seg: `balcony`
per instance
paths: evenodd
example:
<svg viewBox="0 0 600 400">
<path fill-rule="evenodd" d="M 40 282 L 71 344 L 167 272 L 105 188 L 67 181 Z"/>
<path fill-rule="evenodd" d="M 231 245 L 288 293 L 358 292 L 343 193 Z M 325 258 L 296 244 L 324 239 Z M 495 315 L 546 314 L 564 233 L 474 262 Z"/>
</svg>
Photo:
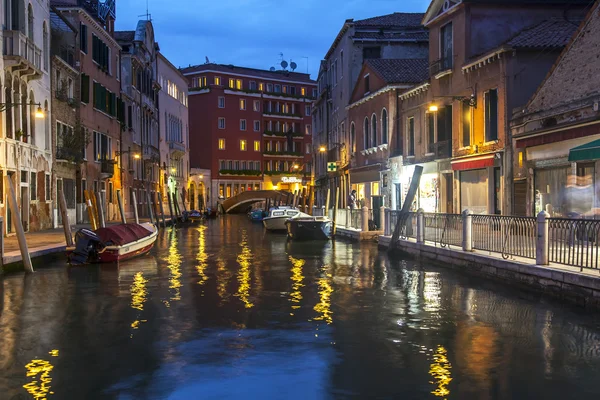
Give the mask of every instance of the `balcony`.
<svg viewBox="0 0 600 400">
<path fill-rule="evenodd" d="M 288 113 L 272 111 L 266 111 L 266 109 L 263 113 L 264 118 L 265 117 L 275 117 L 284 118 L 301 119 L 303 118 L 301 114 L 299 113 Z"/>
<path fill-rule="evenodd" d="M 287 137 L 287 132 L 279 131 L 272 131 L 266 130 L 262 133 L 266 136 L 286 137 Z M 303 136 L 303 134 L 299 132 L 292 132 L 292 136 L 295 138 L 302 138 Z"/>
<path fill-rule="evenodd" d="M 160 159 L 160 157 L 159 150 L 155 147 L 151 145 L 144 145 L 143 148 L 143 157 L 144 161 L 159 163 Z"/>
<path fill-rule="evenodd" d="M 183 142 L 179 142 L 170 140 L 168 140 L 169 148 L 170 152 L 176 157 L 185 155 L 186 149 L 185 145 Z"/>
<path fill-rule="evenodd" d="M 56 147 L 56 161 L 59 162 L 73 163 L 77 161 L 82 159 L 82 152 L 77 152 L 72 149 L 64 147 Z"/>
<path fill-rule="evenodd" d="M 40 79 L 42 75 L 42 54 L 41 49 L 36 46 L 33 41 L 20 31 L 4 30 L 4 52 L 3 52 L 5 67 L 9 68 L 12 73 L 16 73 L 28 80 Z"/>
<path fill-rule="evenodd" d="M 445 58 L 434 61 L 430 65 L 430 76 L 434 77 L 437 79 L 452 72 L 453 62 L 452 58 Z"/>
<path fill-rule="evenodd" d="M 70 106 L 72 107 L 76 106 L 76 102 L 74 98 L 69 96 L 66 90 L 57 90 L 55 93 L 55 98 L 60 101 L 65 102 Z"/>
<path fill-rule="evenodd" d="M 268 150 L 263 152 L 264 155 L 267 156 L 289 157 L 302 157 L 303 153 L 302 152 L 282 151 L 268 151 Z"/>
<path fill-rule="evenodd" d="M 443 159 L 450 158 L 452 155 L 452 142 L 451 140 L 448 140 L 444 141 L 438 142 L 434 144 L 434 149 L 433 153 L 435 153 L 435 158 L 438 159 Z"/>
<path fill-rule="evenodd" d="M 116 7 L 115 0 L 77 0 L 78 5 L 84 8 L 95 18 L 100 22 L 104 23 L 108 17 L 112 18 L 113 20 L 116 19 Z"/>
<path fill-rule="evenodd" d="M 115 164 L 116 164 L 114 160 L 107 159 L 103 159 L 102 161 L 101 159 L 101 166 L 100 170 L 102 179 L 108 179 L 112 178 L 114 174 Z"/>
</svg>

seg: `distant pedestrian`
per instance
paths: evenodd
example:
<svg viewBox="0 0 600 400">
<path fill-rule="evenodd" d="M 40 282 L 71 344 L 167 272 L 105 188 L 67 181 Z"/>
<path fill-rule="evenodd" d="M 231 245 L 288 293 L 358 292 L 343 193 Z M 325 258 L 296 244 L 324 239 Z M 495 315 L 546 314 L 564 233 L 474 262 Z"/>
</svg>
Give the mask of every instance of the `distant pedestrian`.
<svg viewBox="0 0 600 400">
<path fill-rule="evenodd" d="M 348 202 L 349 206 L 351 209 L 355 209 L 358 207 L 357 204 L 357 194 L 356 190 L 352 190 L 348 198 Z"/>
</svg>

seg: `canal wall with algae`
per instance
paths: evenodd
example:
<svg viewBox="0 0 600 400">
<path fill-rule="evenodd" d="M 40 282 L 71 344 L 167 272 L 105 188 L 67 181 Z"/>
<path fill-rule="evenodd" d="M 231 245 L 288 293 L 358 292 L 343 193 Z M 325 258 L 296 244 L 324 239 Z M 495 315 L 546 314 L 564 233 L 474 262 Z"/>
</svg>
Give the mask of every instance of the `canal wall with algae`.
<svg viewBox="0 0 600 400">
<path fill-rule="evenodd" d="M 578 272 L 578 268 L 574 268 L 562 266 L 542 266 L 527 262 L 529 259 L 519 259 L 507 260 L 478 252 L 465 252 L 460 249 L 452 249 L 433 246 L 426 243 L 420 243 L 410 240 L 399 240 L 395 250 L 419 258 L 430 260 L 441 266 L 451 268 L 471 274 L 499 280 L 514 285 L 544 293 L 587 308 L 600 309 L 600 270 L 589 273 Z M 380 248 L 389 248 L 392 238 L 388 236 L 379 236 L 379 244 Z"/>
</svg>

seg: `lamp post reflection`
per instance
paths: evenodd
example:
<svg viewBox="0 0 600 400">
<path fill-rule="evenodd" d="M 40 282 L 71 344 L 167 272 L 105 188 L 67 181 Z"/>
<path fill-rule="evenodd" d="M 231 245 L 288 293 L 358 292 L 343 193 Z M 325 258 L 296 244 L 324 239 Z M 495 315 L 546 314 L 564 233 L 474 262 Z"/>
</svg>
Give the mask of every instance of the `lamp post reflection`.
<svg viewBox="0 0 600 400">
<path fill-rule="evenodd" d="M 177 238 L 177 231 L 172 227 L 170 232 L 171 240 L 168 255 L 165 261 L 167 261 L 167 266 L 170 272 L 169 287 L 172 293 L 170 299 L 163 303 L 168 307 L 170 307 L 170 301 L 177 301 L 181 300 L 181 296 L 180 289 L 182 285 L 180 280 L 182 275 L 180 269 L 182 258 L 177 248 L 178 241 Z"/>
<path fill-rule="evenodd" d="M 303 267 L 306 261 L 302 259 L 297 259 L 289 255 L 289 259 L 292 264 L 292 275 L 290 279 L 292 280 L 292 290 L 290 293 L 290 300 L 292 303 L 292 311 L 290 315 L 294 316 L 294 310 L 301 308 L 300 303 L 303 297 L 302 298 L 301 288 L 304 287 L 303 281 L 304 279 L 303 271 Z"/>
<path fill-rule="evenodd" d="M 247 309 L 251 308 L 255 305 L 249 300 L 250 290 L 250 266 L 252 259 L 252 253 L 248 245 L 247 233 L 243 230 L 242 237 L 242 241 L 240 244 L 241 252 L 237 257 L 237 261 L 240 267 L 238 274 L 238 291 L 236 295 L 244 304 Z"/>
<path fill-rule="evenodd" d="M 26 375 L 28 378 L 32 378 L 32 381 L 24 385 L 23 386 L 32 397 L 32 398 L 41 400 L 49 398 L 47 396 L 55 393 L 51 391 L 51 385 L 52 379 L 50 375 L 54 368 L 54 366 L 50 361 L 39 359 L 34 359 L 25 366 L 26 371 Z M 55 349 L 48 353 L 53 357 L 58 357 L 60 351 Z"/>
<path fill-rule="evenodd" d="M 208 228 L 204 225 L 202 225 L 198 228 L 199 234 L 199 245 L 197 257 L 198 264 L 196 267 L 199 277 L 198 285 L 204 285 L 208 279 L 208 277 L 206 274 L 207 263 L 209 256 L 206 252 L 206 237 L 205 233 Z"/>
<path fill-rule="evenodd" d="M 433 377 L 434 381 L 429 382 L 437 387 L 431 392 L 431 393 L 438 397 L 446 399 L 450 392 L 448 388 L 449 383 L 452 381 L 451 372 L 452 367 L 447 357 L 447 350 L 442 346 L 438 346 L 433 356 L 433 361 L 430 367 L 429 374 Z"/>
<path fill-rule="evenodd" d="M 324 268 L 324 276 L 317 280 L 317 284 L 319 288 L 319 303 L 315 304 L 314 310 L 319 314 L 313 320 L 320 321 L 324 321 L 328 324 L 331 324 L 333 321 L 333 313 L 331 310 L 331 295 L 333 292 L 333 288 L 331 284 L 332 279 L 332 275 L 329 273 L 327 268 Z"/>
</svg>

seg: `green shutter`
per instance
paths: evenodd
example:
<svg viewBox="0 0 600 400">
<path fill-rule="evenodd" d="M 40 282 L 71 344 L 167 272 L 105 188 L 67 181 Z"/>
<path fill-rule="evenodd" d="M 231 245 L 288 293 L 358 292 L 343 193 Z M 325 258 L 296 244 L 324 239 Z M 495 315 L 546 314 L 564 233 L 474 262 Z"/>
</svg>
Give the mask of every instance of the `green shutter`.
<svg viewBox="0 0 600 400">
<path fill-rule="evenodd" d="M 90 83 L 89 76 L 85 74 L 81 74 L 81 101 L 85 103 L 89 103 L 90 88 L 89 87 Z"/>
</svg>

